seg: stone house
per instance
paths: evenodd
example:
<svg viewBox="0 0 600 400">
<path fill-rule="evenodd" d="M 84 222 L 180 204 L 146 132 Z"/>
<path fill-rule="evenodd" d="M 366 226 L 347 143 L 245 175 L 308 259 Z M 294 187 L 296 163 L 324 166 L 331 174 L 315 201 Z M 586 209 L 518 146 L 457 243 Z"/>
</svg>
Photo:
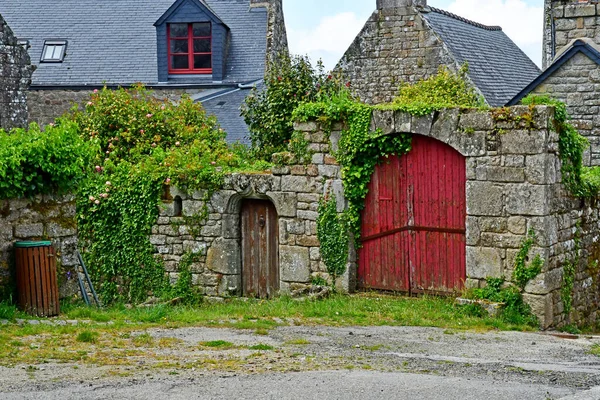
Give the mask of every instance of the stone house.
<svg viewBox="0 0 600 400">
<path fill-rule="evenodd" d="M 376 0 L 377 8 L 340 61 L 337 68 L 352 82 L 353 89 L 360 99 L 370 104 L 389 102 L 396 95 L 399 84 L 403 82 L 414 82 L 437 73 L 440 66 L 444 66 L 456 72 L 465 62 L 469 64 L 469 77 L 473 85 L 491 107 L 504 106 L 512 97 L 539 75 L 540 70 L 499 27 L 484 25 L 427 5 L 426 0 Z"/>
<path fill-rule="evenodd" d="M 0 3 L 0 13 L 11 27 L 36 67 L 28 95 L 29 121 L 46 124 L 72 107 L 72 103 L 81 103 L 94 88 L 126 86 L 141 82 L 155 91 L 158 96 L 176 99 L 185 92 L 203 103 L 208 112 L 216 115 L 231 141 L 246 140 L 249 131 L 239 113 L 239 108 L 252 86 L 260 83 L 263 78 L 267 61 L 282 51 L 287 51 L 287 40 L 281 0 L 162 0 L 149 2 L 140 0 L 107 2 L 70 0 L 36 1 L 5 0 Z"/>
</svg>

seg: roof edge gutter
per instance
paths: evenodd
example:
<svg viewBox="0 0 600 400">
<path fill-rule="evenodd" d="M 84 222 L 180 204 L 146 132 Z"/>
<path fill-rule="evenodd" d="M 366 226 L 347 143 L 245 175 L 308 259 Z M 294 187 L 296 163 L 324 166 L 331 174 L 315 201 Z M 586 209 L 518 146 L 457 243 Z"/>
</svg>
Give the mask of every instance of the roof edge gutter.
<svg viewBox="0 0 600 400">
<path fill-rule="evenodd" d="M 131 88 L 134 84 L 114 84 L 110 85 L 31 85 L 28 89 L 33 91 L 56 90 L 69 90 L 78 91 L 100 89 L 106 88 L 110 89 Z M 216 84 L 212 83 L 208 84 L 162 84 L 149 84 L 143 86 L 149 89 L 206 89 L 229 88 L 237 88 L 241 85 L 248 85 L 245 83 L 228 83 Z"/>
</svg>

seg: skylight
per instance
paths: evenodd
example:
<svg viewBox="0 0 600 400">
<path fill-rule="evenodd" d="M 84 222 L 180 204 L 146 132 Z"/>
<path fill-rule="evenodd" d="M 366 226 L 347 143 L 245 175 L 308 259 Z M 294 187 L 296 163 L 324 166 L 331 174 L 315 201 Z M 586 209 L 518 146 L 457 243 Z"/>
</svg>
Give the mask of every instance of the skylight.
<svg viewBox="0 0 600 400">
<path fill-rule="evenodd" d="M 67 44 L 67 40 L 46 40 L 43 48 L 42 53 L 41 62 L 62 62 L 65 56 Z"/>
</svg>

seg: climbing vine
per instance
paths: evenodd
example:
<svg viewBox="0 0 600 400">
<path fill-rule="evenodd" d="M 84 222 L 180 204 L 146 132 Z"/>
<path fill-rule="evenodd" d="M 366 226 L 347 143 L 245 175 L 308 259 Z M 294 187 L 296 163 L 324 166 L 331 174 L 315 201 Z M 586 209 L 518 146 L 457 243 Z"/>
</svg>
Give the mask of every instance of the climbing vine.
<svg viewBox="0 0 600 400">
<path fill-rule="evenodd" d="M 361 216 L 370 181 L 376 166 L 385 162 L 392 155 L 402 156 L 411 150 L 411 134 L 384 135 L 379 131 L 371 132 L 370 127 L 373 109 L 399 110 L 416 115 L 426 115 L 446 107 L 461 107 L 466 108 L 481 107 L 483 101 L 465 81 L 466 65 L 456 74 L 442 67 L 438 74 L 414 84 L 407 84 L 400 87 L 398 96 L 393 103 L 375 107 L 359 102 L 351 96 L 348 85 L 340 85 L 337 90 L 331 90 L 328 97 L 319 102 L 303 103 L 294 111 L 293 118 L 298 121 L 317 120 L 325 130 L 329 130 L 335 122 L 343 122 L 345 126 L 341 133 L 338 151 L 334 154 L 341 167 L 342 177 L 346 197 L 349 203 L 346 213 L 349 228 L 358 244 L 360 236 Z"/>
<path fill-rule="evenodd" d="M 84 257 L 104 303 L 121 302 L 141 302 L 151 295 L 161 297 L 180 295 L 183 283 L 173 289 L 168 281 L 161 259 L 155 256 L 155 246 L 150 243 L 152 228 L 158 217 L 161 197 L 170 184 L 189 192 L 204 190 L 204 203 L 222 185 L 226 172 L 241 170 L 264 169 L 269 165 L 263 162 L 255 163 L 244 146 L 229 146 L 225 141 L 225 132 L 219 128 L 214 117 L 208 117 L 200 105 L 185 96 L 178 104 L 156 98 L 141 86 L 129 89 L 95 91 L 80 111 L 74 111 L 69 118 L 76 124 L 82 138 L 99 149 L 94 156 L 78 189 L 77 209 L 79 230 Z M 198 229 L 206 210 L 202 211 L 191 229 Z M 181 272 L 182 283 L 190 279 L 185 267 Z"/>
<path fill-rule="evenodd" d="M 335 197 L 326 196 L 320 200 L 318 209 L 317 230 L 317 235 L 319 240 L 321 257 L 326 266 L 328 272 L 332 279 L 332 286 L 335 287 L 336 279 L 345 272 L 348 258 L 349 244 L 349 239 L 347 221 L 344 213 L 338 213 Z"/>
<path fill-rule="evenodd" d="M 535 233 L 533 230 L 529 230 L 526 236 L 522 242 L 519 251 L 515 257 L 513 275 L 512 274 L 513 282 L 521 289 L 523 289 L 531 279 L 535 278 L 541 272 L 544 261 L 540 255 L 536 255 L 528 267 L 527 262 L 531 248 L 535 241 Z"/>
<path fill-rule="evenodd" d="M 565 103 L 547 96 L 534 95 L 530 95 L 522 100 L 522 104 L 531 106 L 538 105 L 549 105 L 555 107 L 555 112 L 554 119 L 555 123 L 554 128 L 559 135 L 559 151 L 562 164 L 562 178 L 563 182 L 572 195 L 582 198 L 597 197 L 600 191 L 600 167 L 587 167 L 583 165 L 583 152 L 589 145 L 588 140 L 578 133 L 577 129 L 570 123 Z"/>
</svg>

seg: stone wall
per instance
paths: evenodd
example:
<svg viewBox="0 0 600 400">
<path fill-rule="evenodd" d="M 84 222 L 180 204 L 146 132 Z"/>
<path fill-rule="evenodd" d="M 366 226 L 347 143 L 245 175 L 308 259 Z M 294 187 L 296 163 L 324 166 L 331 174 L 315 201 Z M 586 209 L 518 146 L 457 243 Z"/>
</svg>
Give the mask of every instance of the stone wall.
<svg viewBox="0 0 600 400">
<path fill-rule="evenodd" d="M 425 2 L 415 2 L 408 0 L 386 0 L 378 2 L 378 10 L 374 12 L 338 64 L 338 68 L 351 83 L 353 90 L 362 101 L 371 104 L 390 102 L 397 93 L 399 85 L 403 82 L 414 82 L 436 74 L 440 66 L 444 65 L 455 72 L 459 67 L 441 40 L 428 25 L 416 7 Z"/>
<path fill-rule="evenodd" d="M 11 29 L 0 14 L 0 129 L 10 130 L 15 127 L 23 127 L 27 125 L 28 116 L 27 107 L 27 98 L 26 91 L 31 82 L 31 77 L 34 67 L 30 65 L 30 60 L 26 50 L 23 46 L 19 44 Z"/>
<path fill-rule="evenodd" d="M 371 129 L 380 129 L 386 134 L 405 132 L 432 137 L 449 145 L 466 157 L 467 175 L 466 287 L 483 287 L 486 277 L 512 277 L 515 258 L 528 231 L 532 229 L 537 237 L 528 259 L 538 254 L 545 260 L 542 273 L 526 286 L 524 296 L 544 328 L 573 322 L 590 323 L 596 320 L 596 311 L 599 300 L 597 281 L 599 277 L 598 260 L 600 256 L 598 214 L 596 205 L 571 198 L 561 183 L 560 161 L 558 155 L 558 135 L 552 130 L 553 110 L 550 106 L 532 108 L 520 106 L 486 112 L 449 110 L 423 117 L 414 117 L 404 113 L 389 111 L 375 111 Z M 565 263 L 576 259 L 574 252 L 576 236 L 580 238 L 582 251 L 576 277 L 574 299 L 574 311 L 568 319 L 564 314 L 560 291 Z M 310 135 L 322 135 L 317 128 L 300 126 Z M 339 137 L 339 132 L 333 131 L 333 138 Z"/>
<path fill-rule="evenodd" d="M 50 123 L 70 110 L 75 105 L 80 105 L 86 103 L 92 93 L 93 89 L 81 90 L 55 89 L 50 89 L 34 88 L 28 92 L 29 122 L 35 122 L 43 126 Z M 158 88 L 152 90 L 157 98 L 167 98 L 173 101 L 177 101 L 185 93 L 193 96 L 204 91 L 206 89 L 162 89 Z"/>
<path fill-rule="evenodd" d="M 561 164 L 558 154 L 558 135 L 553 130 L 553 107 L 516 107 L 486 111 L 463 111 L 452 109 L 422 117 L 391 111 L 374 111 L 372 129 L 380 129 L 384 134 L 407 133 L 432 137 L 455 149 L 466 158 L 466 247 L 466 287 L 482 287 L 488 277 L 512 277 L 515 258 L 528 231 L 533 230 L 537 237 L 528 259 L 540 254 L 544 261 L 542 273 L 526 286 L 524 296 L 544 328 L 572 323 L 594 323 L 598 320 L 597 308 L 600 303 L 600 219 L 597 204 L 572 198 L 561 183 Z M 179 264 L 184 254 L 197 255 L 191 267 L 194 284 L 207 296 L 236 296 L 241 294 L 242 274 L 241 206 L 244 199 L 269 199 L 277 210 L 279 234 L 278 251 L 281 293 L 307 290 L 315 277 L 329 279 L 321 259 L 316 231 L 318 199 L 326 192 L 335 194 L 339 213 L 346 208 L 339 166 L 334 158 L 343 125 L 335 125 L 328 135 L 315 121 L 295 125 L 295 129 L 304 133 L 313 154 L 310 164 L 275 167 L 269 174 L 235 174 L 227 176 L 223 188 L 210 197 L 204 214 L 204 192 L 186 194 L 172 187 L 168 188 L 151 239 L 172 280 L 177 280 Z M 73 224 L 74 206 L 71 198 L 55 199 L 45 197 L 34 200 L 11 200 L 0 203 L 0 264 L 3 268 L 2 278 L 5 282 L 14 240 L 51 238 L 61 253 L 62 274 L 74 265 L 75 231 Z M 573 311 L 566 316 L 561 293 L 565 265 L 576 262 Z M 352 291 L 356 288 L 357 256 L 352 248 L 348 258 L 348 271 L 338 282 L 341 291 Z M 576 254 L 576 242 L 580 242 L 580 252 Z M 180 198 L 181 216 L 177 216 Z"/>
<path fill-rule="evenodd" d="M 597 18 L 600 14 L 600 5 L 597 0 L 580 0 L 576 1 L 568 0 L 545 0 L 544 12 L 543 57 L 543 68 L 546 69 L 552 62 L 554 57 L 565 46 L 575 39 L 584 38 L 588 38 L 593 39 L 596 43 L 600 43 L 600 26 L 597 22 Z"/>
<path fill-rule="evenodd" d="M 58 279 L 61 295 L 73 294 L 77 289 L 76 276 L 73 271 L 78 263 L 75 251 L 77 247 L 77 233 L 75 215 L 75 202 L 72 195 L 65 196 L 38 196 L 34 199 L 22 199 L 0 200 L 0 293 L 6 293 L 5 289 L 10 288 L 11 271 L 14 266 L 14 256 L 13 247 L 15 241 L 44 240 L 51 240 L 57 255 Z"/>
<path fill-rule="evenodd" d="M 590 142 L 590 149 L 585 153 L 584 164 L 593 166 L 600 165 L 600 97 L 596 94 L 600 89 L 600 66 L 582 53 L 578 53 L 563 65 L 532 91 L 538 94 L 547 94 L 565 103 L 575 125 L 581 134 L 587 137 Z M 600 15 L 600 5 L 593 1 L 575 3 L 571 2 L 546 0 L 546 24 L 544 38 L 544 68 L 550 66 L 555 55 L 560 56 L 562 50 L 577 39 L 585 39 L 590 40 L 592 45 L 600 45 L 600 27 L 597 23 L 597 19 Z"/>
<path fill-rule="evenodd" d="M 271 201 L 277 210 L 279 229 L 278 250 L 280 270 L 280 287 L 283 294 L 307 289 L 313 277 L 328 279 L 325 267 L 320 258 L 316 227 L 318 201 L 326 189 L 337 195 L 340 212 L 345 208 L 341 191 L 340 168 L 329 155 L 329 142 L 324 133 L 318 130 L 315 122 L 296 126 L 307 133 L 315 153 L 311 164 L 273 168 L 272 174 L 258 175 L 233 174 L 227 177 L 223 189 L 215 193 L 207 203 L 207 219 L 197 227 L 195 216 L 201 215 L 204 204 L 202 191 L 189 195 L 171 187 L 151 238 L 173 281 L 178 278 L 178 267 L 183 254 L 190 253 L 197 255 L 197 262 L 192 265 L 193 281 L 208 296 L 233 296 L 241 294 L 241 277 L 242 273 L 240 217 L 242 199 L 266 199 Z M 340 290 L 348 291 L 353 288 L 352 274 L 348 273 L 337 280 Z M 178 212 L 175 200 L 178 196 L 181 200 L 181 216 L 176 216 Z"/>
</svg>

